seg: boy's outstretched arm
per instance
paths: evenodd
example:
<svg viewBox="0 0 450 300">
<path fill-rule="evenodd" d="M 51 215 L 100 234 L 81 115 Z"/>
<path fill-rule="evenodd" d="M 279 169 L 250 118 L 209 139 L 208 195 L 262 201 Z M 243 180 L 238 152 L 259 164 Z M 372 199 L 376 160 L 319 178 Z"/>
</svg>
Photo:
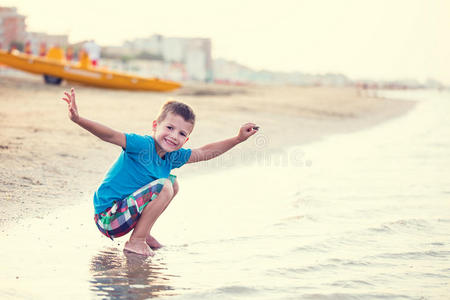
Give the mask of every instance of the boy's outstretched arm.
<svg viewBox="0 0 450 300">
<path fill-rule="evenodd" d="M 196 149 L 193 149 L 190 157 L 187 163 L 192 163 L 202 161 L 209 160 L 218 156 L 224 153 L 232 148 L 238 144 L 246 140 L 257 132 L 259 127 L 258 127 L 253 123 L 248 123 L 243 125 L 242 125 L 237 136 L 221 141 L 209 144 Z"/>
<path fill-rule="evenodd" d="M 87 119 L 79 116 L 79 115 L 75 99 L 75 91 L 72 87 L 70 93 L 64 91 L 65 97 L 61 98 L 68 103 L 69 117 L 72 121 L 93 134 L 103 140 L 110 143 L 126 148 L 126 138 L 124 134 L 101 124 Z"/>
</svg>

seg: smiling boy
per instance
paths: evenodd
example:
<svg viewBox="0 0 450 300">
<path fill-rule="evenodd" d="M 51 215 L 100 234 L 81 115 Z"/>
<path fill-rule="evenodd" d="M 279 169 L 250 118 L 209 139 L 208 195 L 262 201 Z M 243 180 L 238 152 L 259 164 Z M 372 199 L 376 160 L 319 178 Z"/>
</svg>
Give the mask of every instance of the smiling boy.
<svg viewBox="0 0 450 300">
<path fill-rule="evenodd" d="M 152 135 L 140 135 L 120 132 L 98 123 L 79 116 L 75 98 L 75 92 L 73 87 L 70 92 L 64 92 L 65 97 L 61 98 L 68 103 L 69 117 L 72 121 L 101 139 L 121 147 L 122 151 L 118 158 L 107 173 L 94 195 L 95 222 L 98 228 L 103 234 L 111 239 L 122 236 L 132 231 L 130 238 L 125 245 L 124 250 L 147 256 L 154 256 L 153 250 L 162 246 L 151 234 L 151 230 L 154 224 L 178 192 L 178 184 L 176 176 L 170 174 L 172 169 L 181 167 L 186 163 L 192 163 L 211 159 L 220 155 L 247 139 L 257 132 L 258 128 L 255 124 L 249 123 L 242 125 L 237 136 L 217 142 L 195 149 L 186 149 L 182 148 L 189 138 L 195 124 L 195 115 L 191 108 L 183 103 L 175 101 L 168 101 L 163 105 L 159 114 L 152 124 Z"/>
</svg>

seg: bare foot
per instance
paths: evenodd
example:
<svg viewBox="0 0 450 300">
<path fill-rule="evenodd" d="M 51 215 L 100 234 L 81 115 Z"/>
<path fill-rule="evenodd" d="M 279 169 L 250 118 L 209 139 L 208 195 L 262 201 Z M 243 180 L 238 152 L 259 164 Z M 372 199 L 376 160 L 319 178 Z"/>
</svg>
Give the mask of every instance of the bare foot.
<svg viewBox="0 0 450 300">
<path fill-rule="evenodd" d="M 149 256 L 153 256 L 155 255 L 153 251 L 152 251 L 144 240 L 130 240 L 125 243 L 124 250 L 127 251 L 142 255 Z"/>
<path fill-rule="evenodd" d="M 162 246 L 153 236 L 149 235 L 147 235 L 146 240 L 146 242 L 151 249 L 155 250 L 161 248 Z"/>
</svg>

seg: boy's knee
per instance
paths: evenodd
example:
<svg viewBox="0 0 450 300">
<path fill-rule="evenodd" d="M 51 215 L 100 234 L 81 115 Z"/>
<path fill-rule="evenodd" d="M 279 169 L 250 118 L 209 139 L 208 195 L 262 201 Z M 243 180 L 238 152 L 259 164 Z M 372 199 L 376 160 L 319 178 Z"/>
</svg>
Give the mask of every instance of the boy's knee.
<svg viewBox="0 0 450 300">
<path fill-rule="evenodd" d="M 165 180 L 165 182 L 162 188 L 160 193 L 162 193 L 167 194 L 170 198 L 173 197 L 174 193 L 174 188 L 171 181 L 169 180 Z"/>
<path fill-rule="evenodd" d="M 179 190 L 178 180 L 177 182 L 176 178 L 173 184 L 173 197 L 175 197 Z"/>
</svg>

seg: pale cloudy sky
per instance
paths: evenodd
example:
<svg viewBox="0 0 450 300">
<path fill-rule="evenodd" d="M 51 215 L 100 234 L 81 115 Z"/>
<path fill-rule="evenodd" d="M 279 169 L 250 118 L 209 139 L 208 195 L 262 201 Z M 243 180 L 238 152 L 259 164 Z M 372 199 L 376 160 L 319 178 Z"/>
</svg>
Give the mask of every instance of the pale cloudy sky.
<svg viewBox="0 0 450 300">
<path fill-rule="evenodd" d="M 300 71 L 313 73 L 340 72 L 354 78 L 389 79 L 400 78 L 413 78 L 421 80 L 431 77 L 450 85 L 450 0 L 269 0 L 228 0 L 224 1 L 206 0 L 128 0 L 124 1 L 106 0 L 76 0 L 70 1 L 58 0 L 3 0 L 1 6 L 16 6 L 20 13 L 27 16 L 27 27 L 29 31 L 42 31 L 58 34 L 69 34 L 71 43 L 86 39 L 94 39 L 102 45 L 120 45 L 124 40 L 147 36 L 157 33 L 166 36 L 189 37 L 210 37 L 213 42 L 213 56 L 234 60 L 254 68 L 287 71 Z"/>
</svg>

